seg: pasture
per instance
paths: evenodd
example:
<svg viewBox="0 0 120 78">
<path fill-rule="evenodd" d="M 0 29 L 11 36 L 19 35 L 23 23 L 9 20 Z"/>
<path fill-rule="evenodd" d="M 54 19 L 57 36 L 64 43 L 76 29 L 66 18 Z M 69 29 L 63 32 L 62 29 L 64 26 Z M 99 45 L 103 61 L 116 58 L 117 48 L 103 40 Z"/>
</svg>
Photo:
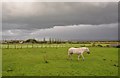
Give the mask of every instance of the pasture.
<svg viewBox="0 0 120 78">
<path fill-rule="evenodd" d="M 77 60 L 77 55 L 73 54 L 75 55 L 72 56 L 73 60 L 68 60 L 67 52 L 68 48 L 72 46 L 77 47 L 81 46 L 78 44 L 61 44 L 60 47 L 38 47 L 30 48 L 32 47 L 26 48 L 26 45 L 22 46 L 22 50 L 21 48 L 3 48 L 2 51 L 2 62 L 3 60 L 2 69 L 2 75 L 5 76 L 117 76 L 118 74 L 118 50 L 117 48 L 107 47 L 89 47 L 91 54 L 89 55 L 86 53 L 84 53 L 85 61 L 82 61 L 82 59 L 80 56 L 80 61 Z M 48 46 L 51 46 L 49 45 L 45 44 Z M 5 47 L 5 45 L 2 46 Z M 35 46 L 37 45 L 32 45 Z M 54 46 L 53 44 L 52 46 Z M 17 47 L 19 47 L 18 45 Z"/>
</svg>

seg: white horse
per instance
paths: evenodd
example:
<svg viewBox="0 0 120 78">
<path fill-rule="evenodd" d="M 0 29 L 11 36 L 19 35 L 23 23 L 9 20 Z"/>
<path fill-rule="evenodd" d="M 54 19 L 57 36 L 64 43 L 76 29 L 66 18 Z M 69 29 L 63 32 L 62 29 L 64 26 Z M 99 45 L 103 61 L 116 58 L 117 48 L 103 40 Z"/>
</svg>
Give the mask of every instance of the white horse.
<svg viewBox="0 0 120 78">
<path fill-rule="evenodd" d="M 68 49 L 68 53 L 69 59 L 73 60 L 72 59 L 71 57 L 73 53 L 74 54 L 78 54 L 78 61 L 80 57 L 80 55 L 81 55 L 84 62 L 84 58 L 83 53 L 86 52 L 89 54 L 90 54 L 90 52 L 89 48 L 85 47 L 77 48 L 72 47 Z"/>
</svg>

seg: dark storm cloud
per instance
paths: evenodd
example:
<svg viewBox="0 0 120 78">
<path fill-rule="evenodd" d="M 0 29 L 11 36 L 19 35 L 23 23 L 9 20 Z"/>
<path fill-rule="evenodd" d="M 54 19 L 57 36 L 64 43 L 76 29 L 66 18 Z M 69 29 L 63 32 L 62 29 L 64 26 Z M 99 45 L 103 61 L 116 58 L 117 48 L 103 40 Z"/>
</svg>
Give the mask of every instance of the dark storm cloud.
<svg viewBox="0 0 120 78">
<path fill-rule="evenodd" d="M 7 30 L 3 31 L 3 39 L 29 39 L 27 38 L 43 39 L 44 37 L 47 38 L 53 38 L 65 40 L 117 40 L 118 38 L 118 24 L 114 23 L 116 24 L 109 24 L 93 25 L 76 25 L 72 26 L 74 25 L 68 26 L 54 26 L 53 28 L 41 29 L 37 29 L 29 31 L 30 30 L 21 30 L 17 29 L 13 30 Z"/>
<path fill-rule="evenodd" d="M 44 37 L 49 38 L 51 37 L 54 38 L 66 40 L 117 40 L 118 32 L 118 28 L 117 30 L 118 24 L 118 9 L 117 2 L 102 2 L 98 3 L 92 2 L 91 3 L 85 2 L 64 2 L 66 3 L 60 2 L 59 3 L 57 2 L 32 2 L 4 2 L 2 6 L 2 29 L 4 30 L 0 31 L 0 35 L 2 35 L 3 39 L 25 39 L 32 38 L 43 39 Z"/>
<path fill-rule="evenodd" d="M 85 24 L 89 24 L 93 25 L 102 24 L 116 23 L 117 21 L 117 13 L 118 15 L 117 8 L 117 3 L 109 2 L 94 3 L 94 2 L 89 3 L 85 2 L 86 3 L 80 2 L 65 2 L 67 3 L 60 2 L 62 3 L 54 2 L 49 3 L 33 2 L 15 3 L 16 2 L 12 3 L 8 2 L 9 3 L 3 3 L 3 30 L 11 28 L 11 27 L 15 29 L 19 28 L 22 29 L 37 29 L 50 28 L 54 26 L 59 26 L 72 25 Z"/>
</svg>

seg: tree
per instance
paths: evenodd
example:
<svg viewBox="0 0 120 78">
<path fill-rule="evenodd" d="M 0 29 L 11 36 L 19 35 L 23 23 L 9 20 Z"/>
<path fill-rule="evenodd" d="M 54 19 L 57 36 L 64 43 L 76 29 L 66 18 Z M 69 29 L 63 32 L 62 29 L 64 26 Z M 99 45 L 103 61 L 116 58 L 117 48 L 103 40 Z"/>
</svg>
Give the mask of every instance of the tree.
<svg viewBox="0 0 120 78">
<path fill-rule="evenodd" d="M 51 44 L 52 43 L 52 39 L 50 37 L 49 39 L 49 43 Z"/>
<path fill-rule="evenodd" d="M 33 39 L 29 39 L 24 42 L 28 43 L 37 43 L 37 40 Z"/>
<path fill-rule="evenodd" d="M 95 42 L 93 42 L 92 45 L 92 47 L 95 47 Z"/>
</svg>

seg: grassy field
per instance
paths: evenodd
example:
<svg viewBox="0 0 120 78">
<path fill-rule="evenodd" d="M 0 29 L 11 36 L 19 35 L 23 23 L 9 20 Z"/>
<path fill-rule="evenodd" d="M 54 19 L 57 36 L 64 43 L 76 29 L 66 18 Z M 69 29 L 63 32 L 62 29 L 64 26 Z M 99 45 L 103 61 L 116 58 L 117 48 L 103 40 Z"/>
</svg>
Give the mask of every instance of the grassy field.
<svg viewBox="0 0 120 78">
<path fill-rule="evenodd" d="M 91 54 L 89 55 L 86 53 L 84 53 L 85 61 L 82 61 L 82 58 L 80 58 L 80 61 L 77 61 L 77 55 L 73 55 L 73 61 L 67 60 L 67 51 L 69 47 L 61 47 L 55 48 L 57 47 L 50 48 L 52 47 L 48 47 L 46 48 L 32 48 L 14 49 L 3 49 L 2 53 L 3 59 L 2 58 L 3 62 L 2 70 L 3 76 L 117 76 L 118 74 L 118 49 L 116 48 L 97 47 L 90 47 Z"/>
</svg>

